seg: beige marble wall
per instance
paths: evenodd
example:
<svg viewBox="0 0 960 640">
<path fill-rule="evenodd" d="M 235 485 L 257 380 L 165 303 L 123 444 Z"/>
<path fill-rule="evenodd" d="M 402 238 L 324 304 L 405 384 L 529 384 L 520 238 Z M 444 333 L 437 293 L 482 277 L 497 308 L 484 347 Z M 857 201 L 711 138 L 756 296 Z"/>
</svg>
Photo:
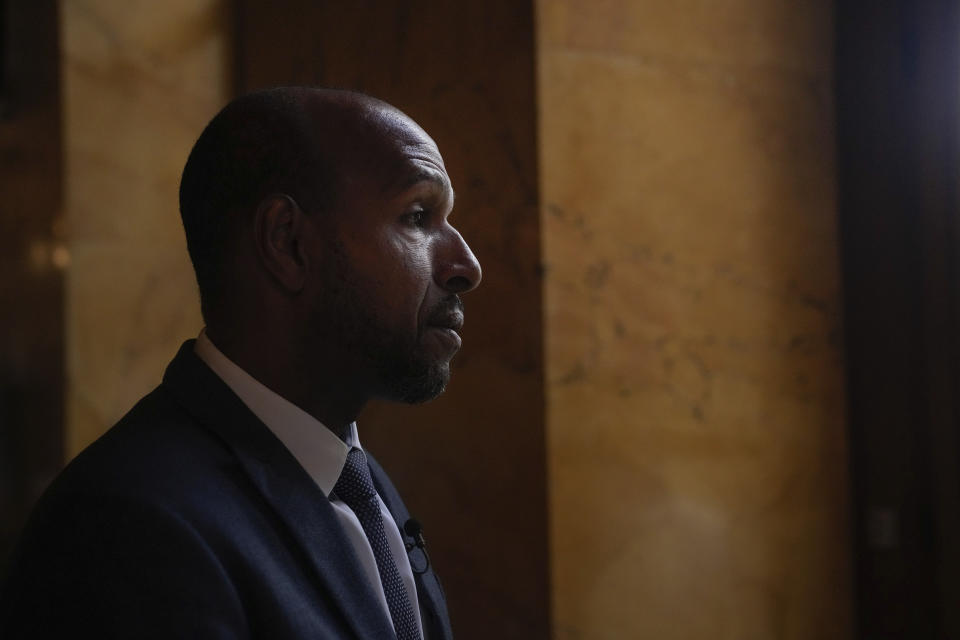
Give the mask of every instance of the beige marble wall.
<svg viewBox="0 0 960 640">
<path fill-rule="evenodd" d="M 194 336 L 201 326 L 196 290 L 179 219 L 177 197 L 180 172 L 193 141 L 206 122 L 227 99 L 228 74 L 227 17 L 223 0 L 62 0 L 61 26 L 64 115 L 65 207 L 69 228 L 69 263 L 66 300 L 68 400 L 67 455 L 72 456 L 101 433 L 159 381 L 164 368 L 183 339 Z"/>
<path fill-rule="evenodd" d="M 545 277 L 547 396 L 555 637 L 566 639 L 837 639 L 851 637 L 848 500 L 841 359 L 831 90 L 832 6 L 827 0 L 805 3 L 759 0 L 653 2 L 618 0 L 539 0 L 538 5 L 541 186 Z"/>
</svg>

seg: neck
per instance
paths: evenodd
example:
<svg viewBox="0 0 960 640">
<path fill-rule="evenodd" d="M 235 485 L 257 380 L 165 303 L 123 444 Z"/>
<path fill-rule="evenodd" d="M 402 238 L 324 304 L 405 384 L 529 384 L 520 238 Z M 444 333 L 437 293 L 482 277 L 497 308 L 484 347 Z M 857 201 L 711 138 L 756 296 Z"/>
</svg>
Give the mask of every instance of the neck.
<svg viewBox="0 0 960 640">
<path fill-rule="evenodd" d="M 321 357 L 313 358 L 311 362 L 304 362 L 304 353 L 290 346 L 290 341 L 271 340 L 272 333 L 267 331 L 241 337 L 228 331 L 208 326 L 205 332 L 209 340 L 229 359 L 263 385 L 311 415 L 345 442 L 351 426 L 369 399 L 366 394 L 359 393 L 349 377 L 342 375 L 341 369 L 335 366 L 321 366 L 327 362 Z"/>
</svg>

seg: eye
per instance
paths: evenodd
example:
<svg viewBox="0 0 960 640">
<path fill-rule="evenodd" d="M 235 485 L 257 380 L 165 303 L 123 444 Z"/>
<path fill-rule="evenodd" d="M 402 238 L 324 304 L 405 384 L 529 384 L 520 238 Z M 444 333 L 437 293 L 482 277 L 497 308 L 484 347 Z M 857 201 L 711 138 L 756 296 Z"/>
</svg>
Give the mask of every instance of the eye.
<svg viewBox="0 0 960 640">
<path fill-rule="evenodd" d="M 428 218 L 428 212 L 421 208 L 419 208 L 404 214 L 402 220 L 405 224 L 419 228 L 425 226 Z"/>
</svg>

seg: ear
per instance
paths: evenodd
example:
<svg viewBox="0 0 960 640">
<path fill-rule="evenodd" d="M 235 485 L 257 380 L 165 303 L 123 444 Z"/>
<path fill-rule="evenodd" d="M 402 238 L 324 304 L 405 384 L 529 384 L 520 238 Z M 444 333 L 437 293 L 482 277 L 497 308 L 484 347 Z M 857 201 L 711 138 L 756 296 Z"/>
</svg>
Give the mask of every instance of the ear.
<svg viewBox="0 0 960 640">
<path fill-rule="evenodd" d="M 284 194 L 273 194 L 263 199 L 257 209 L 255 219 L 255 231 L 256 243 L 261 263 L 274 280 L 288 293 L 298 293 L 305 285 L 308 263 L 307 254 L 303 236 L 304 222 L 304 214 L 293 198 Z"/>
</svg>

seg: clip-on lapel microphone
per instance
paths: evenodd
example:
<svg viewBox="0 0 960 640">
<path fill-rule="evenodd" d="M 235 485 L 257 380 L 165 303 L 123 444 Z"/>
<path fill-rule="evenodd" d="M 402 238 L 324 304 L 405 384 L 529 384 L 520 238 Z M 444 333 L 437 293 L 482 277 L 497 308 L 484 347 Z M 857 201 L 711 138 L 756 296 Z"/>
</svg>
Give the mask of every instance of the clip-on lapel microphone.
<svg viewBox="0 0 960 640">
<path fill-rule="evenodd" d="M 409 552 L 415 547 L 421 550 L 425 559 L 425 563 L 422 569 L 418 569 L 411 560 L 411 568 L 415 574 L 424 574 L 429 568 L 430 564 L 430 560 L 426 550 L 424 537 L 422 531 L 422 525 L 415 519 L 411 518 L 406 521 L 403 527 L 404 532 L 415 541 L 412 543 L 404 543 L 409 557 Z"/>
</svg>

